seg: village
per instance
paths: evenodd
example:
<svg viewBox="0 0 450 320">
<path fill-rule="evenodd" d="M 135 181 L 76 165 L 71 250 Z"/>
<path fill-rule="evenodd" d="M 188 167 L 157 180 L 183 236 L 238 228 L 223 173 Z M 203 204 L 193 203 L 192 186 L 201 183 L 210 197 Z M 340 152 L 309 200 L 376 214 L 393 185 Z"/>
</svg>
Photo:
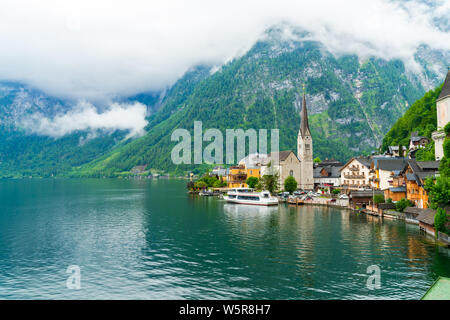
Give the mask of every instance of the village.
<svg viewBox="0 0 450 320">
<path fill-rule="evenodd" d="M 386 218 L 400 219 L 418 225 L 422 231 L 437 238 L 446 245 L 450 245 L 450 239 L 448 234 L 436 230 L 434 225 L 436 210 L 430 208 L 429 190 L 426 186 L 428 179 L 439 177 L 440 160 L 444 157 L 443 143 L 449 134 L 448 130 L 450 118 L 450 70 L 437 103 L 437 130 L 432 136 L 435 143 L 435 161 L 416 161 L 415 156 L 416 152 L 430 143 L 430 139 L 412 131 L 408 146 L 389 146 L 385 153 L 351 158 L 345 163 L 331 159 L 313 159 L 313 143 L 308 121 L 305 93 L 303 97 L 300 128 L 297 141 L 297 154 L 291 150 L 262 154 L 250 154 L 234 166 L 227 168 L 218 165 L 206 176 L 215 178 L 209 186 L 204 179 L 188 182 L 188 188 L 195 192 L 211 190 L 201 194 L 209 195 L 226 192 L 235 188 L 250 188 L 260 190 L 264 187 L 261 183 L 266 176 L 275 174 L 277 187 L 269 191 L 276 192 L 280 201 L 295 205 L 311 205 L 336 206 Z M 443 229 L 450 230 L 450 225 L 448 220 Z M 449 214 L 448 203 L 444 211 Z"/>
</svg>

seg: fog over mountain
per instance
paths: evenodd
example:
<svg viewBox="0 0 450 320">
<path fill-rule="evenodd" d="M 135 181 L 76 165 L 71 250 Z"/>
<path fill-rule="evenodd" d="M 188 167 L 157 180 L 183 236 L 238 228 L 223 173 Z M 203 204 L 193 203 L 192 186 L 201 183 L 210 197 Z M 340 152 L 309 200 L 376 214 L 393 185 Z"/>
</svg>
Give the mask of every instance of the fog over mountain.
<svg viewBox="0 0 450 320">
<path fill-rule="evenodd" d="M 193 66 L 203 64 L 219 66 L 233 58 L 244 54 L 261 36 L 267 28 L 282 23 L 298 27 L 309 32 L 310 37 L 321 42 L 334 54 L 356 54 L 360 57 L 374 56 L 389 60 L 396 58 L 403 60 L 408 68 L 417 71 L 420 67 L 413 58 L 421 43 L 437 50 L 450 50 L 450 34 L 447 29 L 450 12 L 450 1 L 396 1 L 380 0 L 362 1 L 358 0 L 276 1 L 256 0 L 242 1 L 183 1 L 179 0 L 151 2 L 135 1 L 30 1 L 3 1 L 0 16 L 0 40 L 3 45 L 0 51 L 0 79 L 19 81 L 35 87 L 51 95 L 75 100 L 86 99 L 92 102 L 103 101 L 147 91 L 159 91 L 171 85 Z"/>
</svg>

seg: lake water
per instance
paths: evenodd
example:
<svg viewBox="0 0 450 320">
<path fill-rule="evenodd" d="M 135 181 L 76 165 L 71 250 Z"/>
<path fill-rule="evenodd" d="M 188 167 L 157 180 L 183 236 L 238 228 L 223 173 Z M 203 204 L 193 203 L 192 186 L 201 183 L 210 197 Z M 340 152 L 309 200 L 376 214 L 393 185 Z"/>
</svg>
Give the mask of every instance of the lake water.
<svg viewBox="0 0 450 320">
<path fill-rule="evenodd" d="M 191 197 L 185 193 L 185 181 L 175 180 L 104 180 L 0 180 L 0 298 L 5 299 L 382 299 L 419 299 L 439 275 L 450 277 L 450 249 L 437 246 L 428 238 L 420 233 L 417 226 L 398 221 L 381 220 L 343 210 L 314 207 L 287 207 L 263 208 L 227 204 L 216 198 Z M 66 288 L 67 268 L 71 265 L 78 265 L 81 271 L 81 290 Z M 381 270 L 381 289 L 371 291 L 365 286 L 368 278 L 367 267 L 377 265 Z"/>
</svg>

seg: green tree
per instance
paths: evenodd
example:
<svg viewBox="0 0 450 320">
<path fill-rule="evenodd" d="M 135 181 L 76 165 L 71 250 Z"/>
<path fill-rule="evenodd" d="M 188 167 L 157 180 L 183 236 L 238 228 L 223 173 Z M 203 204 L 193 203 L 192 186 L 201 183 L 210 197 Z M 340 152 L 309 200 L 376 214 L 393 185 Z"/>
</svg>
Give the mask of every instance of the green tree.
<svg viewBox="0 0 450 320">
<path fill-rule="evenodd" d="M 396 203 L 396 210 L 400 212 L 402 212 L 408 207 L 414 206 L 413 205 L 413 203 L 411 201 L 404 198 L 402 199 Z"/>
<path fill-rule="evenodd" d="M 390 204 L 394 203 L 393 202 L 392 198 L 388 198 L 386 201 L 386 203 Z"/>
<path fill-rule="evenodd" d="M 290 176 L 286 178 L 284 182 L 284 189 L 285 191 L 290 193 L 291 195 L 295 190 L 296 192 L 298 184 L 294 177 Z"/>
<path fill-rule="evenodd" d="M 320 158 L 318 157 L 317 156 L 314 160 L 314 163 L 319 163 L 320 164 L 322 162 Z"/>
<path fill-rule="evenodd" d="M 445 231 L 445 227 L 448 220 L 448 217 L 444 208 L 438 208 L 435 215 L 434 220 L 434 225 L 436 230 L 441 232 Z"/>
<path fill-rule="evenodd" d="M 195 183 L 195 187 L 200 189 L 204 189 L 208 187 L 206 183 L 203 181 L 198 181 Z"/>
<path fill-rule="evenodd" d="M 448 122 L 444 127 L 444 132 L 447 134 L 445 135 L 449 135 L 450 133 L 450 122 Z"/>
<path fill-rule="evenodd" d="M 255 177 L 250 177 L 246 180 L 246 184 L 251 188 L 254 189 L 258 183 L 259 181 L 259 179 Z"/>
<path fill-rule="evenodd" d="M 333 195 L 339 195 L 341 192 L 341 190 L 339 189 L 333 189 L 332 192 Z"/>
<path fill-rule="evenodd" d="M 272 162 L 269 162 L 268 166 L 267 167 L 267 174 L 262 177 L 262 181 L 261 181 L 264 188 L 268 191 L 273 194 L 279 190 L 279 174 L 277 170 L 273 167 Z"/>
<path fill-rule="evenodd" d="M 401 144 L 400 143 L 398 147 L 399 149 L 399 157 L 404 157 L 403 145 Z"/>
<path fill-rule="evenodd" d="M 194 189 L 195 185 L 196 184 L 192 181 L 188 181 L 187 185 L 187 189 L 190 190 Z"/>
<path fill-rule="evenodd" d="M 450 177 L 446 176 L 442 176 L 434 179 L 430 177 L 426 179 L 425 184 L 425 190 L 427 190 L 429 194 L 430 208 L 437 209 L 438 207 L 443 208 L 450 205 Z"/>
<path fill-rule="evenodd" d="M 374 203 L 377 205 L 381 203 L 384 203 L 385 201 L 385 199 L 383 195 L 379 194 L 380 195 L 375 195 L 373 198 Z"/>
</svg>

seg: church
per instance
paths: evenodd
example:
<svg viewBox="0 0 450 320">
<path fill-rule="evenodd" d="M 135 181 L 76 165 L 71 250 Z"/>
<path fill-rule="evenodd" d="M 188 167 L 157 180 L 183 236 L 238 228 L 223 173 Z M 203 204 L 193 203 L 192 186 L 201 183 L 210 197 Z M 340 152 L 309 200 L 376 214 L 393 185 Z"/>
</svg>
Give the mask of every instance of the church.
<svg viewBox="0 0 450 320">
<path fill-rule="evenodd" d="M 272 152 L 269 156 L 269 159 L 277 156 L 279 162 L 275 167 L 279 174 L 279 182 L 281 189 L 283 187 L 285 179 L 289 176 L 293 176 L 296 180 L 298 184 L 298 188 L 304 190 L 314 190 L 313 165 L 313 143 L 311 133 L 309 126 L 305 92 L 303 94 L 301 116 L 300 126 L 297 139 L 297 155 L 291 151 L 282 151 L 274 155 Z"/>
<path fill-rule="evenodd" d="M 239 186 L 246 187 L 245 181 L 247 177 L 252 176 L 259 178 L 269 173 L 268 163 L 272 163 L 272 168 L 279 173 L 279 185 L 282 190 L 284 187 L 284 181 L 290 176 L 294 177 L 298 184 L 298 188 L 304 190 L 313 190 L 314 186 L 313 169 L 314 171 L 313 160 L 313 143 L 311 133 L 309 126 L 305 93 L 303 94 L 300 126 L 297 138 L 297 155 L 292 151 L 273 152 L 269 154 L 252 154 L 241 160 L 238 167 L 233 167 L 230 175 L 228 175 L 228 184 L 230 188 Z M 239 174 L 235 171 L 238 170 Z M 240 178 L 236 178 L 238 175 Z"/>
</svg>

